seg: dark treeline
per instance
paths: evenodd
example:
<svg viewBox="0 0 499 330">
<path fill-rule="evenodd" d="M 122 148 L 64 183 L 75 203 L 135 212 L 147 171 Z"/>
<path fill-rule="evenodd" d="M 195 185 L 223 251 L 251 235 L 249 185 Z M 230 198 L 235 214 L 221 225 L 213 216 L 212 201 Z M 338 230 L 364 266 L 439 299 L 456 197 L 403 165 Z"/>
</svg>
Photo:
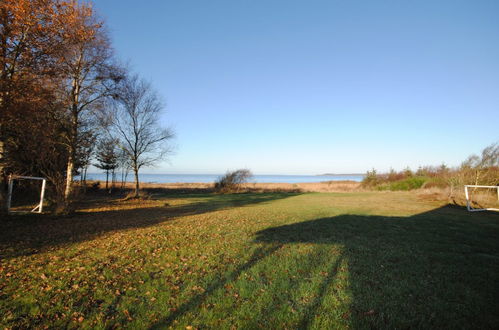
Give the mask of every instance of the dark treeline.
<svg viewBox="0 0 499 330">
<path fill-rule="evenodd" d="M 104 24 L 88 2 L 52 0 L 3 0 L 0 4 L 0 149 L 1 205 L 4 210 L 7 177 L 11 174 L 46 177 L 50 184 L 49 196 L 55 203 L 59 211 L 69 211 L 75 192 L 74 176 L 81 173 L 84 179 L 87 168 L 93 164 L 112 174 L 121 168 L 122 172 L 132 170 L 138 181 L 138 172 L 142 166 L 150 165 L 163 157 L 168 150 L 166 142 L 173 136 L 171 131 L 158 126 L 159 116 L 164 107 L 154 89 L 136 75 L 132 74 L 117 60 Z M 139 196 L 139 182 L 137 182 L 135 196 Z"/>
</svg>

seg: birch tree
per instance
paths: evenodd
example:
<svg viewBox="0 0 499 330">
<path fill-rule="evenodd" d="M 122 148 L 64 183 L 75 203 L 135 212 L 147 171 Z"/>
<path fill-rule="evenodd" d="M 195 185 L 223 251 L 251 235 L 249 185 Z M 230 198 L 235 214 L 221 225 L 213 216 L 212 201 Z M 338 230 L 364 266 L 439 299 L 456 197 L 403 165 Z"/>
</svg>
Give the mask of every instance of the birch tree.
<svg viewBox="0 0 499 330">
<path fill-rule="evenodd" d="M 108 37 L 102 23 L 96 19 L 95 14 L 90 6 L 83 4 L 68 7 L 66 15 L 72 18 L 65 29 L 70 37 L 65 53 L 59 60 L 60 68 L 63 74 L 63 92 L 61 96 L 66 106 L 66 112 L 63 121 L 66 125 L 65 134 L 65 142 L 68 152 L 68 156 L 66 172 L 66 183 L 64 195 L 65 203 L 69 205 L 73 189 L 73 184 L 77 155 L 76 155 L 80 137 L 80 129 L 86 117 L 91 116 L 97 111 L 101 110 L 105 99 L 115 93 L 116 86 L 123 77 L 123 71 L 114 63 L 113 54 Z"/>
<path fill-rule="evenodd" d="M 148 82 L 144 81 L 135 75 L 127 79 L 123 84 L 119 94 L 114 103 L 114 112 L 112 118 L 112 133 L 118 138 L 121 147 L 126 154 L 130 161 L 131 169 L 133 170 L 135 182 L 135 197 L 139 198 L 140 187 L 139 170 L 145 166 L 151 166 L 168 156 L 171 150 L 168 142 L 175 136 L 172 130 L 161 125 L 161 117 L 164 107 L 157 93 Z"/>
</svg>

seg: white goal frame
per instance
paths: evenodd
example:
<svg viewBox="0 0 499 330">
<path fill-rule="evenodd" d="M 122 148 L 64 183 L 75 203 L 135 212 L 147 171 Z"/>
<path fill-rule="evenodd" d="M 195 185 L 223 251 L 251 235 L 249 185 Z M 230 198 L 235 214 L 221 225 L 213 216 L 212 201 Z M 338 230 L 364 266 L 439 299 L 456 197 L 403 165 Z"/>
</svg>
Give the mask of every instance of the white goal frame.
<svg viewBox="0 0 499 330">
<path fill-rule="evenodd" d="M 15 180 L 42 180 L 42 185 L 40 195 L 40 200 L 38 205 L 29 212 L 33 212 L 42 213 L 43 209 L 43 205 L 46 185 L 46 179 L 42 177 L 21 176 L 13 175 L 9 175 L 8 185 L 7 208 L 8 213 L 12 213 L 16 212 L 20 213 L 25 211 L 12 211 L 11 208 L 12 195 L 13 189 L 13 185 Z"/>
<path fill-rule="evenodd" d="M 473 208 L 471 204 L 471 202 L 469 198 L 468 188 L 478 188 L 495 189 L 497 190 L 497 194 L 498 200 L 499 202 L 499 186 L 495 186 L 475 185 L 464 185 L 465 194 L 467 206 L 467 210 L 471 212 L 486 211 L 499 211 L 499 208 Z"/>
</svg>

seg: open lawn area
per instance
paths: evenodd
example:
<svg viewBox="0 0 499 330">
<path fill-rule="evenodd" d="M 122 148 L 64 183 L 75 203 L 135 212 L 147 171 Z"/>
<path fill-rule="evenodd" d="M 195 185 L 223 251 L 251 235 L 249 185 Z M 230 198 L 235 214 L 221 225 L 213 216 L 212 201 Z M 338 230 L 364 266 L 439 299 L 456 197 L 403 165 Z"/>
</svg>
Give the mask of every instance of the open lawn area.
<svg viewBox="0 0 499 330">
<path fill-rule="evenodd" d="M 75 215 L 60 218 L 48 215 L 17 216 L 0 220 L 0 327 L 5 328 L 81 327 L 90 328 L 127 327 L 132 328 L 327 328 L 499 328 L 499 213 L 469 213 L 464 209 L 418 198 L 416 194 L 405 192 L 213 194 L 184 193 L 156 193 L 151 200 L 129 201 L 99 196 L 81 206 Z"/>
</svg>

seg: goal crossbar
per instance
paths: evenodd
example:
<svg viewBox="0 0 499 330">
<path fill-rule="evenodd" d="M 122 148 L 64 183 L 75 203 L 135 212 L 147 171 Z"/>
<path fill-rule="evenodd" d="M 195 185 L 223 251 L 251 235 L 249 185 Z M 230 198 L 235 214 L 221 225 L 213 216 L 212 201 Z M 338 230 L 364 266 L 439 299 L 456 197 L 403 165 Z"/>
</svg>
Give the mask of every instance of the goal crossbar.
<svg viewBox="0 0 499 330">
<path fill-rule="evenodd" d="M 38 180 L 42 181 L 40 196 L 40 201 L 30 212 L 42 213 L 43 209 L 43 205 L 46 185 L 46 179 L 42 177 L 21 176 L 17 175 L 9 175 L 8 185 L 7 208 L 8 213 L 14 213 L 19 211 L 11 211 L 11 205 L 13 188 L 14 180 Z"/>
<path fill-rule="evenodd" d="M 479 188 L 492 189 L 496 189 L 497 191 L 497 197 L 499 202 L 499 186 L 495 186 L 477 185 L 464 185 L 465 194 L 467 206 L 467 210 L 471 212 L 484 211 L 499 211 L 499 208 L 473 208 L 471 204 L 468 188 Z"/>
</svg>

